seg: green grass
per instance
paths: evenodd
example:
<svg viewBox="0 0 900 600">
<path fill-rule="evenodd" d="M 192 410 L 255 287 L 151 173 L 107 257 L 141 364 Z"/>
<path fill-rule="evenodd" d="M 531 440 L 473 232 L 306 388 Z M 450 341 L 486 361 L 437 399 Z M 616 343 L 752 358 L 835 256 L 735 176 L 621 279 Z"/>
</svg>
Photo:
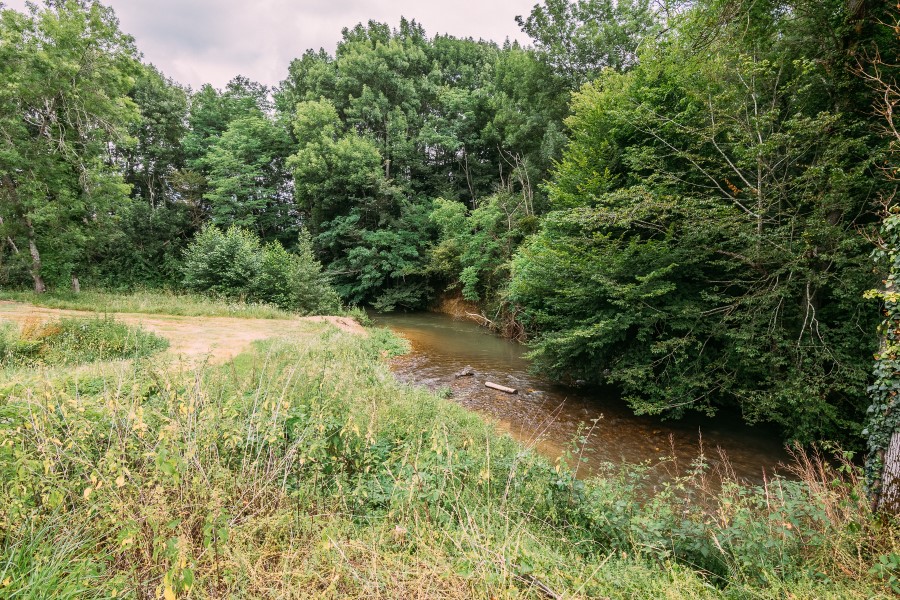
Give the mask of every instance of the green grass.
<svg viewBox="0 0 900 600">
<path fill-rule="evenodd" d="M 54 309 L 80 310 L 104 313 L 132 313 L 161 314 L 185 316 L 211 316 L 274 319 L 285 319 L 294 318 L 294 314 L 270 305 L 216 299 L 195 294 L 158 290 L 140 290 L 123 294 L 103 291 L 83 291 L 77 294 L 70 292 L 51 292 L 43 294 L 21 291 L 0 291 L 0 300 L 23 302 Z"/>
<path fill-rule="evenodd" d="M 62 517 L 50 517 L 35 529 L 25 522 L 20 528 L 5 532 L 0 560 L 0 597 L 33 600 L 41 600 L 51 597 L 63 600 L 72 599 L 110 598 L 107 575 L 108 557 L 96 551 L 98 539 L 89 537 L 71 525 Z"/>
<path fill-rule="evenodd" d="M 49 597 L 58 589 L 75 598 L 86 580 L 94 597 L 263 598 L 313 597 L 530 598 L 867 598 L 890 597 L 889 580 L 893 567 L 870 572 L 880 557 L 900 555 L 896 523 L 869 515 L 857 472 L 846 464 L 838 470 L 816 457 L 800 456 L 798 481 L 773 480 L 764 489 L 727 485 L 720 490 L 704 483 L 705 469 L 650 493 L 641 468 L 610 469 L 602 478 L 579 482 L 569 470 L 528 451 L 477 416 L 428 392 L 397 384 L 382 357 L 404 348 L 382 330 L 365 339 L 327 328 L 322 335 L 265 342 L 228 364 L 198 371 L 165 358 L 129 363 L 99 363 L 71 373 L 61 367 L 0 385 L 0 567 L 0 597 Z"/>
<path fill-rule="evenodd" d="M 0 321 L 0 367 L 29 367 L 55 365 L 70 365 L 109 360 L 135 358 L 151 355 L 168 347 L 168 340 L 139 328 L 117 322 L 109 316 L 84 319 L 64 318 L 54 322 L 27 322 L 20 328 L 11 323 Z"/>
</svg>

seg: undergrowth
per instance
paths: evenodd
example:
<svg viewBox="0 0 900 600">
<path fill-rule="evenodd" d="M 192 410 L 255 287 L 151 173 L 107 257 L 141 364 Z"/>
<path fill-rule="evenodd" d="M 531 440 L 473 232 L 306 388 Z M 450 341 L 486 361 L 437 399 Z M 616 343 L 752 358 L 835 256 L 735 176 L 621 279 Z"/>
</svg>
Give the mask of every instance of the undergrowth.
<svg viewBox="0 0 900 600">
<path fill-rule="evenodd" d="M 649 487 L 642 468 L 618 468 L 589 481 L 578 480 L 562 462 L 555 464 L 527 450 L 472 413 L 427 392 L 397 384 L 382 358 L 404 349 L 382 332 L 363 339 L 330 329 L 322 336 L 268 342 L 226 365 L 198 369 L 160 359 L 95 367 L 80 372 L 48 371 L 43 380 L 0 390 L 0 597 L 31 598 L 55 597 L 204 598 L 406 598 L 863 598 L 889 597 L 899 550 L 896 523 L 869 514 L 856 467 L 799 452 L 795 467 L 798 480 L 774 479 L 759 487 L 714 483 L 703 465 L 663 486 Z"/>
<path fill-rule="evenodd" d="M 105 360 L 135 358 L 149 355 L 169 347 L 167 340 L 152 333 L 116 321 L 109 316 L 85 319 L 65 318 L 51 322 L 43 322 L 37 319 L 26 321 L 20 328 L 12 323 L 0 321 L 0 367 L 32 367 L 40 365 L 71 365 Z"/>
</svg>

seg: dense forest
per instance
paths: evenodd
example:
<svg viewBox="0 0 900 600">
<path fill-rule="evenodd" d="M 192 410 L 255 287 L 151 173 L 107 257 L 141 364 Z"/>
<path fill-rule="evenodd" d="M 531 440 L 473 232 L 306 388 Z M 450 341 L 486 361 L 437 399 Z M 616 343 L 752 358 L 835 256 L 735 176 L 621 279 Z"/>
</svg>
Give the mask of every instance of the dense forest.
<svg viewBox="0 0 900 600">
<path fill-rule="evenodd" d="M 0 281 L 4 288 L 183 288 L 270 303 L 301 312 L 325 312 L 344 303 L 383 311 L 425 309 L 441 297 L 456 296 L 476 304 L 493 327 L 528 340 L 536 366 L 555 378 L 614 385 L 638 412 L 676 417 L 690 411 L 738 410 L 748 422 L 776 422 L 790 440 L 860 442 L 880 318 L 877 303 L 862 297 L 885 277 L 872 257 L 879 226 L 897 185 L 889 175 L 890 136 L 885 134 L 872 74 L 888 72 L 899 48 L 886 3 L 873 0 L 706 0 L 661 4 L 644 0 L 548 0 L 517 19 L 532 45 L 432 36 L 416 21 L 359 24 L 345 29 L 335 51 L 309 50 L 286 66 L 286 78 L 273 89 L 238 75 L 224 88 L 185 88 L 145 61 L 110 9 L 97 2 L 58 0 L 22 13 L 4 8 L 0 14 Z"/>
</svg>

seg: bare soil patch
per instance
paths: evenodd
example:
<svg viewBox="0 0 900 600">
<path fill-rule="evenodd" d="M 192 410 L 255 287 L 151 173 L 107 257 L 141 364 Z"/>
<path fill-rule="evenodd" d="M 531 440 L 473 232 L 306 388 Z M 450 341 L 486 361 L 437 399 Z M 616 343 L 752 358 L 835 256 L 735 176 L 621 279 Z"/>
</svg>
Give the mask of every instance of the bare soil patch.
<svg viewBox="0 0 900 600">
<path fill-rule="evenodd" d="M 328 324 L 348 333 L 367 336 L 365 329 L 352 318 L 330 316 L 298 317 L 294 319 L 264 319 L 221 317 L 198 317 L 155 315 L 132 313 L 110 313 L 116 320 L 132 325 L 138 325 L 169 340 L 171 353 L 191 358 L 207 358 L 213 362 L 224 362 L 248 349 L 253 342 L 270 338 L 314 335 L 321 331 L 321 326 Z M 0 319 L 14 322 L 20 325 L 29 321 L 48 321 L 63 317 L 96 318 L 100 313 L 84 311 L 52 309 L 39 307 L 24 303 L 0 301 Z"/>
</svg>

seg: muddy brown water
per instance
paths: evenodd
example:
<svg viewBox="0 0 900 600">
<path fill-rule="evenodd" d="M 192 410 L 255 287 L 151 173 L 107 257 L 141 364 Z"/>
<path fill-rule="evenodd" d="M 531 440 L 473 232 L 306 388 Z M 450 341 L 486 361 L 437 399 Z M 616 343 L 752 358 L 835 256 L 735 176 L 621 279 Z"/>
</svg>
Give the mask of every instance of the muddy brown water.
<svg viewBox="0 0 900 600">
<path fill-rule="evenodd" d="M 707 463 L 746 483 L 760 483 L 775 472 L 784 473 L 789 457 L 776 431 L 772 428 L 747 426 L 735 417 L 720 415 L 714 418 L 696 417 L 675 421 L 635 415 L 625 403 L 611 393 L 555 385 L 531 373 L 524 346 L 498 337 L 473 323 L 434 313 L 373 315 L 374 324 L 388 327 L 410 341 L 413 352 L 393 360 L 392 367 L 399 380 L 439 391 L 449 389 L 455 401 L 494 420 L 499 426 L 521 441 L 555 460 L 568 451 L 585 459 L 577 462 L 578 476 L 588 476 L 611 464 L 650 463 L 652 481 L 663 481 L 689 468 L 702 452 Z M 484 386 L 488 381 L 519 390 L 515 395 L 492 391 Z M 453 376 L 469 366 L 476 373 L 472 376 L 458 377 Z M 578 438 L 586 436 L 586 442 L 579 443 Z"/>
</svg>

